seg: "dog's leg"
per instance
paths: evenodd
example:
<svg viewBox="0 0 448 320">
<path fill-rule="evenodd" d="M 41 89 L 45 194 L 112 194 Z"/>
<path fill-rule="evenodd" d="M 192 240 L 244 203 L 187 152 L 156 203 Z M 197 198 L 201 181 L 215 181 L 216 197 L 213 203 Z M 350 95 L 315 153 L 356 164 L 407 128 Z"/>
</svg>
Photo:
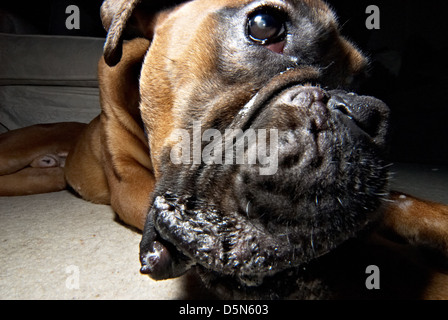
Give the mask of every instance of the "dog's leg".
<svg viewBox="0 0 448 320">
<path fill-rule="evenodd" d="M 93 120 L 84 131 L 77 142 L 72 151 L 67 158 L 65 169 L 65 175 L 68 183 L 72 188 L 76 192 L 84 199 L 95 203 L 106 204 L 110 204 L 110 198 L 109 189 L 103 166 L 102 150 L 101 124 L 100 115 Z"/>
<path fill-rule="evenodd" d="M 0 196 L 13 196 L 51 192 L 63 190 L 66 186 L 63 169 L 59 167 L 47 168 L 37 168 L 27 167 L 13 174 L 0 176 Z"/>
<path fill-rule="evenodd" d="M 110 195 L 110 204 L 122 221 L 143 231 L 143 229 L 150 204 L 150 197 L 155 185 L 155 180 L 146 139 L 143 132 L 134 121 L 127 117 L 116 108 L 113 116 L 109 114 L 103 121 L 102 132 L 103 147 L 102 150 L 102 158 L 108 160 L 103 162 L 103 169 L 107 178 Z M 106 98 L 102 105 L 105 110 L 110 110 L 109 107 L 114 103 Z M 118 121 L 118 117 L 127 121 Z M 125 122 L 127 128 L 125 131 L 123 125 Z"/>
<path fill-rule="evenodd" d="M 86 125 L 79 123 L 59 123 L 55 124 L 36 125 L 11 131 L 4 134 L 0 135 L 0 196 L 11 196 L 42 193 L 63 190 L 66 186 L 64 171 L 65 161 L 68 154 L 75 144 Z"/>
<path fill-rule="evenodd" d="M 136 136 L 130 131 L 124 130 L 116 131 L 120 124 L 112 116 L 101 122 L 102 115 L 92 121 L 90 125 L 81 136 L 76 146 L 67 159 L 66 170 L 66 177 L 70 186 L 85 199 L 95 203 L 110 204 L 119 217 L 126 223 L 142 230 L 144 226 L 155 179 L 150 170 L 151 166 L 146 145 L 138 142 Z M 122 152 L 124 147 L 128 148 L 129 153 Z M 115 129 L 117 135 L 109 133 Z"/>
<path fill-rule="evenodd" d="M 122 221 L 139 229 L 143 230 L 150 203 L 150 199 L 155 183 L 155 178 L 148 169 L 139 164 L 134 162 L 134 159 L 122 159 L 119 161 L 126 165 L 126 171 L 124 175 L 117 175 L 112 173 L 113 169 L 111 163 L 107 163 L 106 172 L 108 172 L 108 179 L 111 196 L 111 205 Z"/>
<path fill-rule="evenodd" d="M 396 192 L 392 192 L 390 198 L 390 202 L 387 207 L 382 221 L 385 228 L 391 230 L 411 243 L 411 244 L 428 247 L 434 249 L 448 257 L 448 206 L 446 205 L 421 200 L 405 194 Z"/>
<path fill-rule="evenodd" d="M 149 40 L 137 39 L 124 44 L 122 58 L 119 64 L 114 67 L 107 66 L 103 58 L 99 64 L 99 75 L 102 111 L 100 118 L 101 124 L 99 132 L 90 136 L 100 137 L 96 138 L 101 146 L 101 168 L 104 172 L 110 196 L 110 204 L 122 221 L 137 228 L 143 229 L 150 203 L 151 192 L 153 191 L 155 180 L 148 142 L 148 138 L 144 131 L 139 106 L 140 99 L 139 84 L 141 65 L 149 46 Z"/>
</svg>

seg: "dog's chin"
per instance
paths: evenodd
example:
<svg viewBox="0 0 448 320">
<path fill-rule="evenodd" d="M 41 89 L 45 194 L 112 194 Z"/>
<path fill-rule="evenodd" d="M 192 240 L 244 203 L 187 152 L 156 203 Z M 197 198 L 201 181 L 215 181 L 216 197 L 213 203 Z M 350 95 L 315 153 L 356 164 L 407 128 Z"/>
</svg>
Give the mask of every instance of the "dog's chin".
<svg viewBox="0 0 448 320">
<path fill-rule="evenodd" d="M 287 269 L 270 276 L 266 276 L 261 284 L 255 286 L 245 285 L 237 278 L 212 271 L 201 266 L 196 266 L 195 271 L 207 288 L 213 289 L 213 293 L 218 297 L 224 299 L 236 299 L 240 300 L 247 299 L 267 299 L 271 300 L 282 299 L 307 300 L 328 299 L 334 298 L 331 288 L 327 285 L 325 280 L 321 279 L 320 274 L 321 263 L 318 258 L 312 265 L 305 264 L 299 267 Z"/>
<path fill-rule="evenodd" d="M 363 97 L 341 91 L 325 91 L 317 87 L 293 86 L 259 101 L 255 96 L 229 126 L 235 128 L 277 130 L 276 169 L 268 174 L 260 174 L 261 170 L 273 166 L 272 162 L 228 166 L 224 165 L 200 165 L 191 170 L 191 166 L 170 167 L 164 174 L 154 193 L 154 202 L 149 213 L 141 245 L 142 270 L 157 280 L 179 275 L 195 264 L 206 283 L 223 288 L 263 288 L 269 283 L 284 283 L 279 279 L 300 278 L 300 268 L 337 247 L 349 238 L 353 237 L 378 215 L 382 197 L 386 195 L 388 173 L 380 159 L 385 140 L 388 110 L 384 103 L 371 97 Z M 161 246 L 164 250 L 155 250 L 154 242 Z"/>
</svg>

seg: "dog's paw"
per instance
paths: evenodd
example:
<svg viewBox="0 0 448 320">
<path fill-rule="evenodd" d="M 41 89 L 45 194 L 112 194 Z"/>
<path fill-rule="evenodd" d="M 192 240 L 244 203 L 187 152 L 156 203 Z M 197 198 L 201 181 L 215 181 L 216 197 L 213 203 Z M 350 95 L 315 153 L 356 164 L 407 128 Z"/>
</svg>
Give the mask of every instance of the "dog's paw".
<svg viewBox="0 0 448 320">
<path fill-rule="evenodd" d="M 392 231 L 412 244 L 431 248 L 436 250 L 448 257 L 448 206 L 441 204 L 424 201 L 402 193 L 392 192 L 390 196 L 390 200 L 384 215 L 382 222 L 385 228 Z"/>
</svg>

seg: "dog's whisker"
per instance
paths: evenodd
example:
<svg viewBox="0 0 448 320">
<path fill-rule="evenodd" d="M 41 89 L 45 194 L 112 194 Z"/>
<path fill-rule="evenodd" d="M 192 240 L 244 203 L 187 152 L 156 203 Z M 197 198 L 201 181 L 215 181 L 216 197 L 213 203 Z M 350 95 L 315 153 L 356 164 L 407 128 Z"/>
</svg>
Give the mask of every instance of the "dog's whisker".
<svg viewBox="0 0 448 320">
<path fill-rule="evenodd" d="M 250 208 L 250 204 L 252 200 L 249 200 L 246 205 L 245 211 L 248 218 L 250 219 L 250 212 L 249 214 Z"/>
<path fill-rule="evenodd" d="M 331 66 L 335 64 L 335 62 L 334 61 L 330 62 L 328 65 L 324 66 L 322 66 L 318 69 L 321 71 L 329 69 Z"/>
<path fill-rule="evenodd" d="M 313 253 L 314 254 L 315 254 L 314 239 L 314 227 L 313 225 L 311 232 L 310 238 L 310 242 Z"/>
<path fill-rule="evenodd" d="M 336 197 L 336 198 L 341 206 L 344 208 L 345 208 L 345 207 L 342 201 L 339 197 Z"/>
<path fill-rule="evenodd" d="M 387 192 L 383 192 L 385 193 L 373 193 L 373 195 L 381 197 L 385 197 L 389 196 L 389 193 Z"/>
<path fill-rule="evenodd" d="M 393 163 L 389 163 L 385 165 L 379 168 L 383 169 L 386 169 L 393 166 L 395 164 Z"/>
</svg>

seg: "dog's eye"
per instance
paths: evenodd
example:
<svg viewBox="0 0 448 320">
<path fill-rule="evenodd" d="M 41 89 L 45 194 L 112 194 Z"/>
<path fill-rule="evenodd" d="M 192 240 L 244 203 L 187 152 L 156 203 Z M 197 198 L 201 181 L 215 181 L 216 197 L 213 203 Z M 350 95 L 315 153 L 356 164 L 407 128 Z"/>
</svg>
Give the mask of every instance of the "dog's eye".
<svg viewBox="0 0 448 320">
<path fill-rule="evenodd" d="M 263 8 L 254 12 L 249 16 L 247 24 L 247 29 L 248 37 L 253 41 L 263 45 L 278 42 L 282 40 L 286 33 L 285 20 L 281 13 L 269 8 Z"/>
</svg>

